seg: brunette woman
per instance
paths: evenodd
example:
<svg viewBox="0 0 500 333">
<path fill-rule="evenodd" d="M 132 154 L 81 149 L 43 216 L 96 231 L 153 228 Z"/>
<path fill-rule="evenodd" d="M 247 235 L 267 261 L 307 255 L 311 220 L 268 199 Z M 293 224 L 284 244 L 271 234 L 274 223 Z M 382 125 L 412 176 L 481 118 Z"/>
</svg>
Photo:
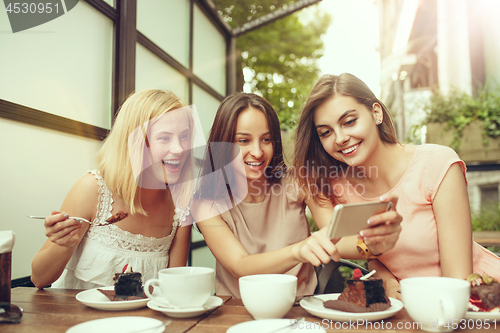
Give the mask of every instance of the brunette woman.
<svg viewBox="0 0 500 333">
<path fill-rule="evenodd" d="M 199 192 L 200 199 L 193 208 L 193 216 L 209 247 L 217 260 L 215 292 L 219 295 L 231 295 L 239 298 L 238 278 L 246 275 L 268 273 L 283 273 L 298 276 L 298 295 L 313 295 L 317 282 L 313 266 L 339 259 L 345 254 L 338 251 L 334 243 L 326 237 L 327 218 L 316 222 L 322 229 L 311 236 L 305 212 L 305 202 L 300 190 L 288 175 L 288 171 L 283 159 L 279 121 L 276 112 L 266 100 L 255 94 L 237 93 L 227 97 L 219 107 L 209 137 L 209 153 L 204 162 L 204 171 Z M 387 250 L 393 246 L 399 232 L 400 218 L 394 210 L 382 216 L 384 222 L 388 220 L 394 223 L 373 228 L 381 235 L 374 243 Z M 362 258 L 358 253 L 351 253 L 347 258 Z M 347 241 L 355 246 L 356 236 Z"/>
<path fill-rule="evenodd" d="M 500 259 L 476 243 L 472 242 L 471 220 L 464 163 L 451 148 L 430 144 L 420 145 L 402 144 L 397 141 L 392 119 L 386 107 L 360 79 L 347 73 L 337 76 L 328 74 L 321 77 L 312 90 L 301 113 L 295 140 L 295 168 L 306 167 L 313 165 L 329 170 L 342 170 L 337 173 L 309 173 L 306 177 L 298 176 L 299 184 L 306 186 L 313 184 L 320 190 L 313 195 L 312 211 L 320 204 L 333 206 L 338 203 L 348 203 L 372 201 L 388 195 L 399 196 L 397 211 L 403 216 L 402 230 L 395 247 L 391 250 L 384 250 L 372 242 L 380 240 L 368 234 L 361 246 L 371 247 L 370 259 L 379 259 L 370 262 L 370 268 L 375 268 L 380 276 L 384 277 L 388 296 L 399 298 L 399 279 L 415 276 L 444 276 L 464 279 L 473 272 L 491 275 L 500 279 Z M 340 252 L 346 251 L 352 246 L 341 241 L 336 245 Z"/>
</svg>

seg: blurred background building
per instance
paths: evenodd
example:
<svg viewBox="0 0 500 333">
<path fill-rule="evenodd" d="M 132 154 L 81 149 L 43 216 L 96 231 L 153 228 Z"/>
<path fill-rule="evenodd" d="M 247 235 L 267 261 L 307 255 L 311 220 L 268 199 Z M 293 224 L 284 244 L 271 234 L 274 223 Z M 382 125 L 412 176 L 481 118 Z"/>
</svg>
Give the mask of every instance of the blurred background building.
<svg viewBox="0 0 500 333">
<path fill-rule="evenodd" d="M 497 17 L 500 12 L 500 1 L 492 0 L 376 0 L 379 12 L 381 72 L 381 99 L 391 110 L 395 120 L 398 138 L 404 142 L 412 128 L 424 120 L 426 115 L 423 106 L 433 94 L 439 92 L 445 96 L 456 90 L 475 97 L 486 84 L 488 89 L 499 89 L 500 80 L 500 22 Z M 478 124 L 467 125 L 458 153 L 468 166 L 469 194 L 473 210 L 479 210 L 482 204 L 490 201 L 498 203 L 500 178 L 500 147 L 496 141 L 490 140 L 490 145 L 483 145 L 482 127 Z M 450 145 L 452 133 L 443 131 L 443 126 L 438 124 L 427 124 L 416 139 L 421 142 L 435 143 Z"/>
</svg>

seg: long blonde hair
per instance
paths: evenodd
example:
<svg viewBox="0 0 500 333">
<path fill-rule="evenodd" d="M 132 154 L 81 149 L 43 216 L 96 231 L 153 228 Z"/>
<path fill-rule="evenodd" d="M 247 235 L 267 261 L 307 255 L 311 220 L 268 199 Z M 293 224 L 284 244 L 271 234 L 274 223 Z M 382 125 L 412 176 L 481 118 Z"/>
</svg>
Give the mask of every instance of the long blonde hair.
<svg viewBox="0 0 500 333">
<path fill-rule="evenodd" d="M 141 188 L 138 184 L 138 168 L 143 165 L 143 157 L 148 156 L 147 137 L 148 127 L 152 124 L 154 119 L 170 111 L 187 107 L 175 94 L 167 90 L 150 89 L 131 94 L 120 108 L 112 128 L 96 158 L 97 167 L 111 192 L 121 198 L 129 208 L 131 214 L 137 213 L 147 215 L 146 211 L 142 207 L 140 194 Z M 182 173 L 177 183 L 182 184 L 174 188 L 179 198 L 179 193 L 183 193 L 183 198 L 180 203 L 183 207 L 187 205 L 192 189 L 185 187 L 190 187 L 191 182 L 186 181 L 192 179 L 193 162 L 191 152 L 183 165 Z M 131 158 L 130 150 L 140 150 L 139 157 Z M 192 116 L 189 116 L 190 129 L 193 129 Z M 168 186 L 172 192 L 174 186 Z"/>
</svg>

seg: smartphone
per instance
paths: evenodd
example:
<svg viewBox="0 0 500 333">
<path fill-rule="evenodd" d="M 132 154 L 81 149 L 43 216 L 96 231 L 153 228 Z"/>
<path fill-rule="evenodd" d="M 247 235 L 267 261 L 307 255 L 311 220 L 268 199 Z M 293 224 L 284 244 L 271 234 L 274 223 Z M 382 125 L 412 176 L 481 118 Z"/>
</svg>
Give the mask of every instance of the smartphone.
<svg viewBox="0 0 500 333">
<path fill-rule="evenodd" d="M 340 237 L 358 234 L 360 230 L 368 228 L 370 226 L 366 223 L 370 217 L 381 213 L 390 210 L 392 206 L 392 202 L 385 202 L 375 201 L 373 202 L 368 202 L 349 204 L 337 204 L 334 208 L 334 212 L 330 224 L 329 223 L 328 235 L 330 239 L 340 238 Z"/>
</svg>

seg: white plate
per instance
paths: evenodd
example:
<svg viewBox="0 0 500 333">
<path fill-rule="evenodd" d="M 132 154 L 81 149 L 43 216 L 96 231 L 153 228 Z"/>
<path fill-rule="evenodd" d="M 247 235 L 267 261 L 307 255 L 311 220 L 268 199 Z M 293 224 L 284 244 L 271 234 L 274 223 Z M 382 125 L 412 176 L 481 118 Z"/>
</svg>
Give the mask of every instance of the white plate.
<svg viewBox="0 0 500 333">
<path fill-rule="evenodd" d="M 111 317 L 88 321 L 74 326 L 68 329 L 65 333 L 106 333 L 119 332 L 121 333 L 134 332 L 142 329 L 141 333 L 160 333 L 165 331 L 165 327 L 158 327 L 158 325 L 162 324 L 162 321 L 152 318 L 133 316 L 129 316 L 127 317 Z M 152 328 L 156 326 L 156 330 Z"/>
<path fill-rule="evenodd" d="M 305 321 L 293 326 L 286 328 L 286 324 L 287 325 L 293 324 L 293 319 L 259 319 L 261 320 L 256 320 L 244 322 L 233 326 L 228 329 L 225 333 L 247 333 L 264 332 L 273 331 L 282 328 L 284 328 L 278 331 L 281 333 L 291 333 L 299 331 L 302 332 L 319 332 L 326 333 L 325 329 L 321 327 L 318 323 L 314 323 Z"/>
<path fill-rule="evenodd" d="M 391 317 L 393 315 L 403 308 L 403 303 L 396 299 L 390 297 L 391 307 L 383 311 L 359 313 L 354 313 L 325 308 L 323 305 L 310 300 L 307 298 L 303 298 L 300 302 L 301 307 L 311 314 L 321 318 L 339 321 L 355 321 L 359 319 L 367 321 L 375 321 Z M 314 296 L 322 300 L 322 301 L 335 300 L 339 297 L 340 293 L 336 293 L 332 294 L 316 295 Z"/>
<path fill-rule="evenodd" d="M 85 305 L 94 308 L 102 310 L 106 310 L 115 311 L 136 309 L 141 308 L 146 306 L 149 300 L 148 298 L 135 300 L 119 301 L 112 301 L 98 290 L 97 289 L 109 290 L 113 290 L 115 286 L 111 286 L 107 287 L 104 287 L 86 290 L 81 292 L 76 295 L 76 299 Z"/>
<path fill-rule="evenodd" d="M 201 315 L 222 305 L 224 300 L 216 296 L 210 296 L 206 303 L 201 307 L 186 308 L 178 309 L 169 307 L 155 300 L 151 300 L 146 304 L 149 308 L 163 313 L 171 317 L 180 318 L 186 318 L 193 317 Z"/>
<path fill-rule="evenodd" d="M 474 319 L 487 320 L 485 319 L 492 320 L 500 320 L 500 312 L 479 312 L 467 311 L 465 315 L 465 319 Z"/>
</svg>

